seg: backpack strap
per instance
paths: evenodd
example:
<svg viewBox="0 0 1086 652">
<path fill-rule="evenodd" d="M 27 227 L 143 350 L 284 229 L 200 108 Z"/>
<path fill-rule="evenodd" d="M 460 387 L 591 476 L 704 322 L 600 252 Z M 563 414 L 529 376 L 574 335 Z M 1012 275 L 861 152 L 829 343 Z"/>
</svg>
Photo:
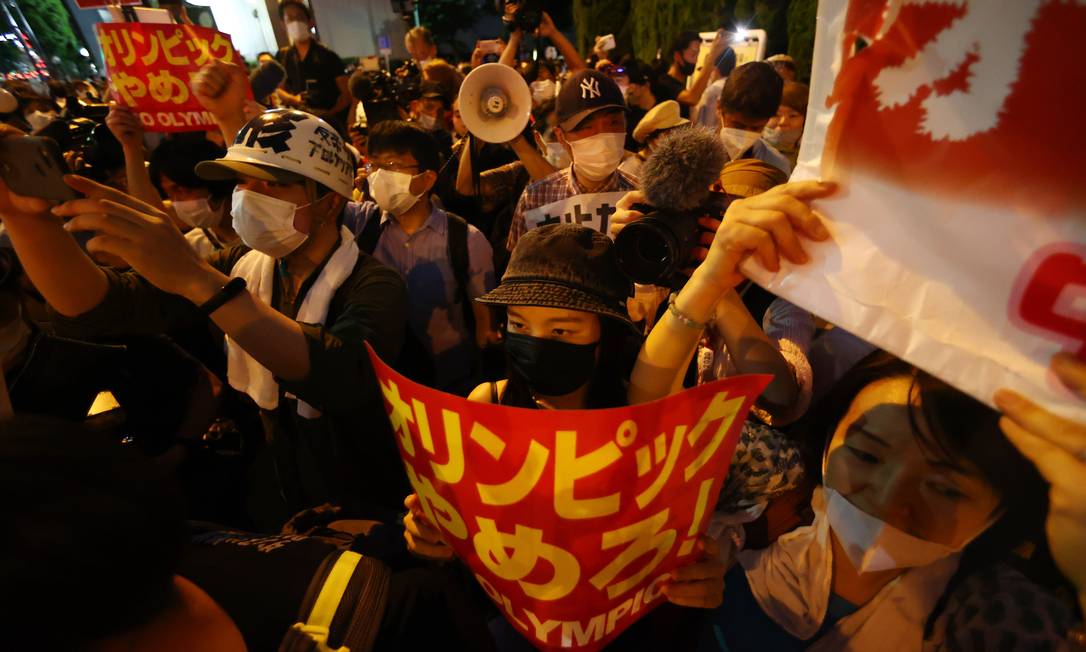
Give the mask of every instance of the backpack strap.
<svg viewBox="0 0 1086 652">
<path fill-rule="evenodd" d="M 349 550 L 335 553 L 325 560 L 312 582 L 301 607 L 299 619 L 288 631 L 279 648 L 280 652 L 368 652 L 374 645 L 386 605 L 390 576 L 389 569 L 379 562 Z M 334 648 L 328 643 L 334 626 L 340 647 Z"/>
<path fill-rule="evenodd" d="M 468 292 L 468 288 L 470 273 L 470 264 L 467 240 L 469 231 L 467 222 L 462 218 L 452 213 L 447 213 L 449 258 L 456 286 L 455 298 L 463 307 L 465 325 L 470 333 L 474 333 L 475 321 Z"/>
<path fill-rule="evenodd" d="M 382 220 L 382 213 L 379 211 L 368 219 L 362 230 L 356 238 L 356 244 L 362 252 L 373 255 L 380 237 L 383 232 L 385 225 Z"/>
</svg>

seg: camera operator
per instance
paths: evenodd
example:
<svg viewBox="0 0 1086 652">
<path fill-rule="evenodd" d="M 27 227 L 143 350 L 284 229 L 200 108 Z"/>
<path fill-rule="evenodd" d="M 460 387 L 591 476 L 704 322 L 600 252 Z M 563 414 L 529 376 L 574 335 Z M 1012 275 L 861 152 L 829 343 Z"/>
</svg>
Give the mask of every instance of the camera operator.
<svg viewBox="0 0 1086 652">
<path fill-rule="evenodd" d="M 405 46 L 412 61 L 414 61 L 419 70 L 423 70 L 428 63 L 437 57 L 437 47 L 432 32 L 424 26 L 417 26 L 406 32 L 404 40 Z"/>
<path fill-rule="evenodd" d="M 277 58 L 286 71 L 286 78 L 283 85 L 276 93 L 283 106 L 300 108 L 327 121 L 343 133 L 347 111 L 351 103 L 347 76 L 339 55 L 314 39 L 311 30 L 313 23 L 311 11 L 303 0 L 279 0 L 279 15 L 291 40 L 291 45 L 279 51 Z"/>
<path fill-rule="evenodd" d="M 701 128 L 673 129 L 659 139 L 641 171 L 642 189 L 628 194 L 620 200 L 609 226 L 623 270 L 637 282 L 679 290 L 707 253 L 705 248 L 731 200 L 760 194 L 787 179 L 775 168 L 757 160 L 729 161 L 722 145 L 712 132 Z M 736 292 L 729 290 L 718 304 L 697 353 L 698 382 L 713 380 L 736 368 L 741 373 L 770 373 L 776 377 L 757 404 L 757 415 L 770 424 L 791 413 L 798 397 L 794 368 L 755 321 Z M 634 298 L 639 316 L 649 317 L 656 314 L 658 296 L 644 291 Z M 664 257 L 656 251 L 667 251 L 671 264 L 666 267 L 658 263 Z M 674 379 L 679 390 L 687 377 L 684 372 Z"/>
<path fill-rule="evenodd" d="M 535 2 L 529 0 L 520 2 L 506 2 L 503 21 L 511 30 L 509 40 L 498 62 L 515 68 L 515 66 L 523 36 L 526 31 L 538 38 L 549 39 L 564 59 L 569 72 L 573 73 L 587 67 L 584 60 L 574 46 L 554 24 L 549 14 L 539 9 Z"/>
</svg>

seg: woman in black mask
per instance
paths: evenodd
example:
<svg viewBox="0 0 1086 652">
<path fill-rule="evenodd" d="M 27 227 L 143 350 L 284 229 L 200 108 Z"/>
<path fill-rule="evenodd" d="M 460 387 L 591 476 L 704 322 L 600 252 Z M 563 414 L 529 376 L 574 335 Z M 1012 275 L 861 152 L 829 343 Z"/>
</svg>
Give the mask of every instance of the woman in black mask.
<svg viewBox="0 0 1086 652">
<path fill-rule="evenodd" d="M 480 385 L 469 395 L 468 400 L 539 409 L 592 409 L 627 406 L 628 379 L 641 341 L 627 313 L 626 302 L 632 291 L 631 283 L 619 270 L 611 239 L 597 231 L 574 224 L 557 224 L 531 229 L 518 242 L 500 286 L 476 301 L 506 307 L 507 327 L 504 337 L 508 366 L 508 379 Z M 702 536 L 703 558 L 678 570 L 674 582 L 663 592 L 671 605 L 640 621 L 607 648 L 617 650 L 657 649 L 657 639 L 673 642 L 675 629 L 694 632 L 704 612 L 673 607 L 715 608 L 723 591 L 723 565 L 716 540 Z M 454 555 L 436 526 L 427 520 L 414 494 L 404 502 L 409 511 L 404 520 L 405 536 L 410 552 L 424 558 L 448 560 Z M 526 650 L 532 647 L 507 623 L 497 617 L 490 626 L 499 650 L 506 652 Z"/>
<path fill-rule="evenodd" d="M 639 342 L 631 339 L 635 332 L 625 309 L 631 286 L 619 269 L 610 239 L 597 231 L 576 225 L 560 224 L 533 229 L 515 249 L 500 286 L 477 301 L 507 308 L 507 329 L 505 335 L 508 379 L 479 385 L 469 396 L 469 400 L 521 407 L 551 409 L 588 409 L 626 406 L 626 383 Z"/>
</svg>

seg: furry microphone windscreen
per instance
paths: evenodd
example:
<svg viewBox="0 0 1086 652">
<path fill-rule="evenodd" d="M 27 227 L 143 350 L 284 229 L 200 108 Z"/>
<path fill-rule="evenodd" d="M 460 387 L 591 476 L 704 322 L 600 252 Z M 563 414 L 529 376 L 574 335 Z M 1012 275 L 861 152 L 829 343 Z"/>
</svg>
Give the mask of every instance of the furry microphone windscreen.
<svg viewBox="0 0 1086 652">
<path fill-rule="evenodd" d="M 729 159 L 722 142 L 716 133 L 701 127 L 686 127 L 673 130 L 665 134 L 654 144 L 652 153 L 641 168 L 640 177 L 642 188 L 651 204 L 660 208 L 678 211 L 692 210 L 702 205 L 707 198 L 711 184 L 718 179 L 721 171 Z"/>
</svg>

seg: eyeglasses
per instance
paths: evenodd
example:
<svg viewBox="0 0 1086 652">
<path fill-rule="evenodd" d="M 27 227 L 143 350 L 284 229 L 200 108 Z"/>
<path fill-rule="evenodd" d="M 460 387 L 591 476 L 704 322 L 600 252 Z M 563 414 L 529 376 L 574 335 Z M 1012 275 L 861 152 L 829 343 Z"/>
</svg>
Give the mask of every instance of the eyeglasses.
<svg viewBox="0 0 1086 652">
<path fill-rule="evenodd" d="M 404 165 L 393 163 L 386 164 L 370 161 L 365 164 L 364 168 L 368 174 L 372 173 L 377 170 L 382 170 L 392 172 L 399 172 L 413 169 L 415 170 L 419 169 L 419 165 Z"/>
</svg>

